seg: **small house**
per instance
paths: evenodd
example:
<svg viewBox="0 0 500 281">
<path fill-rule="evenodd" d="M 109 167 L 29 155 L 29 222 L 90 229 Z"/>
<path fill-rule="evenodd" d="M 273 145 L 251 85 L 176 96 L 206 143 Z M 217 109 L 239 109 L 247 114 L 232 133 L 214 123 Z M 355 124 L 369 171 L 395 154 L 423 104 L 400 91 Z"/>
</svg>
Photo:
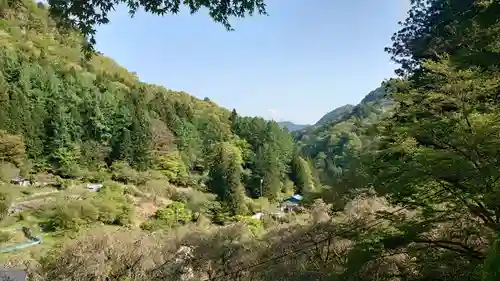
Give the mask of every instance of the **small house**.
<svg viewBox="0 0 500 281">
<path fill-rule="evenodd" d="M 22 186 L 28 186 L 32 183 L 30 181 L 21 177 L 16 177 L 11 180 L 11 184 Z"/>
<path fill-rule="evenodd" d="M 299 194 L 296 194 L 284 200 L 282 204 L 281 209 L 282 211 L 287 212 L 293 211 L 298 207 L 298 203 L 302 201 L 303 200 L 303 196 Z"/>
</svg>

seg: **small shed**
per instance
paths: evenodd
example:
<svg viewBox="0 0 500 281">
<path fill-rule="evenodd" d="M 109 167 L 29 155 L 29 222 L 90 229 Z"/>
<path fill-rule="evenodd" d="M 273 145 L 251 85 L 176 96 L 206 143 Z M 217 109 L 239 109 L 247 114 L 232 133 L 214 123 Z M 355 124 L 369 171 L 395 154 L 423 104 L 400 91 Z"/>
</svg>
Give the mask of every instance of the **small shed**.
<svg viewBox="0 0 500 281">
<path fill-rule="evenodd" d="M 100 188 L 102 188 L 103 184 L 89 184 L 88 186 L 87 184 L 87 189 L 93 191 L 99 191 Z"/>
<path fill-rule="evenodd" d="M 12 179 L 11 180 L 11 184 L 22 186 L 28 186 L 32 183 L 30 181 L 21 177 L 16 177 Z"/>
</svg>

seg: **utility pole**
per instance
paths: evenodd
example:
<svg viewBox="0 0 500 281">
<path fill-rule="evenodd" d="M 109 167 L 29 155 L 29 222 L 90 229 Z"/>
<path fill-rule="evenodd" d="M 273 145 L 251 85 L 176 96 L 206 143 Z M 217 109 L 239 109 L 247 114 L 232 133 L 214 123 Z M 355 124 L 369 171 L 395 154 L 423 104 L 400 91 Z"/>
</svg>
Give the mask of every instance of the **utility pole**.
<svg viewBox="0 0 500 281">
<path fill-rule="evenodd" d="M 263 178 L 261 178 L 260 181 L 260 197 L 263 197 Z"/>
</svg>

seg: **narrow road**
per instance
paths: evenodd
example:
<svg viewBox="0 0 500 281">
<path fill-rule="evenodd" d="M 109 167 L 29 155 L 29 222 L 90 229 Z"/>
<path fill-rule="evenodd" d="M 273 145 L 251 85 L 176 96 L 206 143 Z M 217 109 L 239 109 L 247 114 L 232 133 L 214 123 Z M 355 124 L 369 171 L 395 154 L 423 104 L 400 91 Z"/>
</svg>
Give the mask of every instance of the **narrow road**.
<svg viewBox="0 0 500 281">
<path fill-rule="evenodd" d="M 25 200 L 20 202 L 15 202 L 10 206 L 9 211 L 10 214 L 14 214 L 19 212 L 23 210 L 28 207 L 29 207 L 27 204 L 39 202 L 44 200 L 46 198 L 33 198 L 35 197 L 52 194 L 62 192 L 59 190 L 53 190 L 55 191 L 51 191 L 36 193 L 31 196 L 32 199 Z"/>
</svg>

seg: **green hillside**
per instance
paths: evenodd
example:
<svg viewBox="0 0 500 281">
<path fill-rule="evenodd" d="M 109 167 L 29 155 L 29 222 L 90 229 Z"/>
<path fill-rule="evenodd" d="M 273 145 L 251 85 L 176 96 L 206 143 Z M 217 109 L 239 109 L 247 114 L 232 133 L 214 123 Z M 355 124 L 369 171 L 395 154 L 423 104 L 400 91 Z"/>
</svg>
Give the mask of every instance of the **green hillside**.
<svg viewBox="0 0 500 281">
<path fill-rule="evenodd" d="M 373 137 L 367 133 L 367 129 L 372 125 L 390 115 L 393 104 L 385 86 L 381 86 L 375 90 L 368 93 L 362 101 L 356 106 L 348 105 L 336 109 L 324 116 L 316 125 L 294 133 L 296 139 L 300 144 L 302 152 L 310 158 L 323 183 L 335 186 L 342 177 L 343 173 L 353 161 L 353 157 L 363 149 L 372 143 Z"/>
</svg>

